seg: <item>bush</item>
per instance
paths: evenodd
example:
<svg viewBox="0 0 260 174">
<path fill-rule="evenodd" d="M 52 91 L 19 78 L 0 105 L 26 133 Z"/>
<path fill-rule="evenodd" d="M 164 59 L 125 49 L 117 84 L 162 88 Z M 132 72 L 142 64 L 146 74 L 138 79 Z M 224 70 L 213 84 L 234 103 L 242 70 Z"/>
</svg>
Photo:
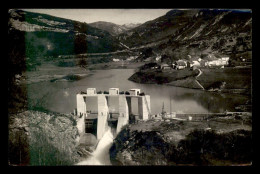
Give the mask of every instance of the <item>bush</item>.
<svg viewBox="0 0 260 174">
<path fill-rule="evenodd" d="M 82 58 L 79 60 L 79 61 L 78 65 L 82 67 L 83 67 L 87 66 L 87 62 L 86 59 Z"/>
<path fill-rule="evenodd" d="M 180 141 L 176 150 L 179 151 L 179 155 L 173 154 L 172 155 L 173 160 L 177 163 L 190 163 L 198 165 L 216 165 L 215 162 L 225 165 L 227 161 L 238 163 L 250 163 L 252 159 L 251 131 L 238 130 L 231 132 L 222 134 L 218 134 L 213 131 L 195 130 L 188 134 L 185 140 Z"/>
<path fill-rule="evenodd" d="M 82 79 L 81 78 L 81 77 L 77 75 L 71 74 L 64 77 L 66 78 L 64 79 L 74 81 Z"/>
</svg>

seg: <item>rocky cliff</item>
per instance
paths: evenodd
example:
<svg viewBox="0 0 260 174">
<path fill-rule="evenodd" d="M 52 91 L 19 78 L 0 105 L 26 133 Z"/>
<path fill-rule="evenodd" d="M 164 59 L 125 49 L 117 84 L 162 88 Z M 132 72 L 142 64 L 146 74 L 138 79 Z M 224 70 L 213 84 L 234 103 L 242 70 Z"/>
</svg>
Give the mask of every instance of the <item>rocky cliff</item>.
<svg viewBox="0 0 260 174">
<path fill-rule="evenodd" d="M 24 111 L 24 112 L 9 115 L 9 122 L 8 161 L 9 165 L 26 165 L 39 166 L 43 165 L 47 166 L 66 165 L 71 165 L 77 162 L 80 157 L 77 153 L 76 147 L 78 139 L 78 131 L 76 125 L 76 119 L 71 115 L 65 115 L 56 113 L 52 113 L 36 111 Z"/>
</svg>

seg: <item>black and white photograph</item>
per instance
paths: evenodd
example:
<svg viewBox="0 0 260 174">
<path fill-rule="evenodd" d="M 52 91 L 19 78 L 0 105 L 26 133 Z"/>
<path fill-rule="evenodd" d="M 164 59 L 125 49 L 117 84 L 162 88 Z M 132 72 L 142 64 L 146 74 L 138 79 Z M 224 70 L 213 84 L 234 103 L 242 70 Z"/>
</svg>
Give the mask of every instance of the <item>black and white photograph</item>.
<svg viewBox="0 0 260 174">
<path fill-rule="evenodd" d="M 11 8 L 7 9 L 8 23 L 8 62 L 8 166 L 177 166 L 253 166 L 252 99 L 252 18 L 253 10 L 244 8 L 172 8 L 167 8 Z"/>
</svg>

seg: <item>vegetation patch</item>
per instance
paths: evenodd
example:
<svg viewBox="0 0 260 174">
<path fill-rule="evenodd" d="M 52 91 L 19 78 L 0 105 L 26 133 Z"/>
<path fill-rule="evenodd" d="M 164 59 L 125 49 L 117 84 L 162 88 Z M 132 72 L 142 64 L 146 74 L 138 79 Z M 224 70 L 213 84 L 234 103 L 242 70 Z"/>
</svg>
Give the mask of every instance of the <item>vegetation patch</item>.
<svg viewBox="0 0 260 174">
<path fill-rule="evenodd" d="M 252 82 L 251 73 L 252 69 L 250 67 L 246 68 L 239 68 L 227 67 L 223 69 L 205 69 L 207 68 L 202 69 L 202 74 L 197 79 L 202 86 L 206 89 L 208 90 L 213 89 L 218 89 L 226 92 L 230 91 L 231 92 L 236 92 L 231 90 L 236 89 L 244 89 L 240 92 L 242 92 L 245 94 L 250 94 L 251 92 L 251 86 Z"/>
<path fill-rule="evenodd" d="M 62 78 L 56 78 L 49 81 L 51 82 L 55 82 L 60 80 L 75 81 L 80 80 L 84 77 L 82 77 L 78 75 L 70 74 L 66 76 L 65 76 Z"/>
</svg>

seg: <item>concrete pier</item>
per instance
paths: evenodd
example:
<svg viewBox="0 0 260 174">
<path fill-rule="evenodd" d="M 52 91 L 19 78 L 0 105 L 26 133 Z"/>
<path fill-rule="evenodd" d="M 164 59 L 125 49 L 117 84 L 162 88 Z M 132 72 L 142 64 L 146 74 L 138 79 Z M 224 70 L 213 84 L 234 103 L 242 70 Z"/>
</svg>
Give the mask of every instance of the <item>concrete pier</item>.
<svg viewBox="0 0 260 174">
<path fill-rule="evenodd" d="M 101 139 L 106 131 L 108 127 L 107 119 L 108 117 L 108 112 L 109 114 L 108 110 L 107 101 L 104 95 L 100 94 L 102 95 L 97 95 L 98 99 L 98 114 L 97 131 L 97 139 Z"/>
<path fill-rule="evenodd" d="M 127 124 L 129 123 L 129 111 L 126 99 L 126 97 L 122 95 L 120 95 L 119 98 L 119 114 L 117 128 L 116 133 L 119 133 L 120 132 L 122 127 Z"/>
</svg>

